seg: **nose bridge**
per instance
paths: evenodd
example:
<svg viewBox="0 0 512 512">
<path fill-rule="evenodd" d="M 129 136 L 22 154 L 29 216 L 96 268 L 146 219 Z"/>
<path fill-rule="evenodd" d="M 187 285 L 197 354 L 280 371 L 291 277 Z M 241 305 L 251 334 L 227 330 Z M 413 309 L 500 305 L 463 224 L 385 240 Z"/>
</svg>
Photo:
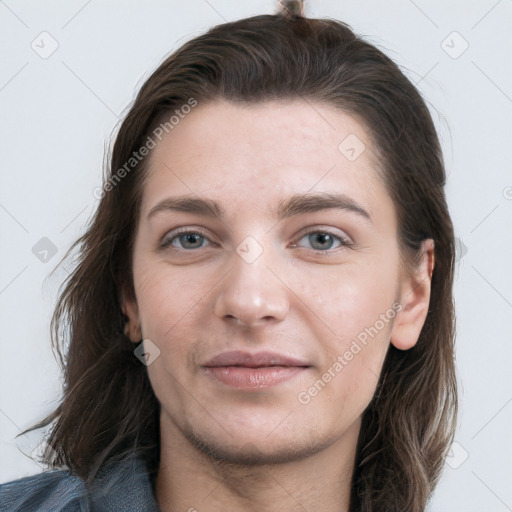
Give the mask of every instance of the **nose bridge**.
<svg viewBox="0 0 512 512">
<path fill-rule="evenodd" d="M 288 312 L 289 305 L 286 287 L 276 277 L 269 269 L 276 266 L 277 256 L 273 254 L 271 249 L 262 245 L 252 237 L 246 237 L 236 248 L 236 252 L 233 253 L 231 270 L 221 283 L 215 301 L 214 311 L 217 316 L 226 319 L 236 319 L 244 324 L 251 325 L 273 321 L 282 321 Z"/>
</svg>

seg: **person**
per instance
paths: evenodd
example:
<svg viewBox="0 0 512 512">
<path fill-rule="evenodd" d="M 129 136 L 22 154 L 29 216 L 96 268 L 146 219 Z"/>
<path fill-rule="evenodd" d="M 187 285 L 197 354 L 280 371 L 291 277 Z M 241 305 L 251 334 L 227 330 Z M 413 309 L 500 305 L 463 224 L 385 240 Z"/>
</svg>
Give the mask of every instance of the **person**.
<svg viewBox="0 0 512 512">
<path fill-rule="evenodd" d="M 421 95 L 389 57 L 353 33 L 345 23 L 330 19 L 312 19 L 284 9 L 276 14 L 260 15 L 218 25 L 180 46 L 144 83 L 118 131 L 103 186 L 94 192 L 100 202 L 88 229 L 73 247 L 80 256 L 55 309 L 51 332 L 64 364 L 65 385 L 62 401 L 53 413 L 32 428 L 53 425 L 44 458 L 52 470 L 0 486 L 0 510 L 275 511 L 424 511 L 438 480 L 455 431 L 457 394 L 454 364 L 454 309 L 452 295 L 455 237 L 444 193 L 445 175 L 442 153 L 431 115 Z"/>
</svg>

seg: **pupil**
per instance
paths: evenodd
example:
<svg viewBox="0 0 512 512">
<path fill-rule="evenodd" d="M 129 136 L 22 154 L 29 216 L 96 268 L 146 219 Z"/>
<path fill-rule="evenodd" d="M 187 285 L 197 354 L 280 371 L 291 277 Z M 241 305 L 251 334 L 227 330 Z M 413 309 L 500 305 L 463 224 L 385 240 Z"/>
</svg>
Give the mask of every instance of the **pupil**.
<svg viewBox="0 0 512 512">
<path fill-rule="evenodd" d="M 201 235 L 195 234 L 186 234 L 188 235 L 184 235 L 183 237 L 185 241 L 184 246 L 188 246 L 192 245 L 197 244 L 197 243 L 201 237 Z"/>
<path fill-rule="evenodd" d="M 330 235 L 326 233 L 320 233 L 322 234 L 318 234 L 314 235 L 314 240 L 313 247 L 316 242 L 319 242 L 319 245 L 321 245 L 320 249 L 327 249 L 331 247 L 332 245 L 332 239 Z M 328 247 L 324 247 L 327 242 Z"/>
</svg>

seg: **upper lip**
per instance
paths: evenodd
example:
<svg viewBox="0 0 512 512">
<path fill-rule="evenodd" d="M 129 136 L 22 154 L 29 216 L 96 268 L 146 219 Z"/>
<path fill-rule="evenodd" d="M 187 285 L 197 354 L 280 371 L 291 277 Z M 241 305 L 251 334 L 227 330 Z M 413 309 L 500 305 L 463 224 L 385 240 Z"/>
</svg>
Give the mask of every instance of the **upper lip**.
<svg viewBox="0 0 512 512">
<path fill-rule="evenodd" d="M 221 367 L 236 366 L 253 368 L 275 366 L 300 367 L 308 367 L 308 363 L 301 359 L 290 356 L 268 351 L 262 352 L 252 353 L 241 351 L 226 351 L 215 356 L 203 365 L 205 367 Z"/>
</svg>

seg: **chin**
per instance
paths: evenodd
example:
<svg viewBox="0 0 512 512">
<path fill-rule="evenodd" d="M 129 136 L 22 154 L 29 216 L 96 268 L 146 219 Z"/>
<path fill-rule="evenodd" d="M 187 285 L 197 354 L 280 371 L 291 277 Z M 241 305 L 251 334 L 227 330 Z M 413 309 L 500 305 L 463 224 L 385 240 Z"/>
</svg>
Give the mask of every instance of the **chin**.
<svg viewBox="0 0 512 512">
<path fill-rule="evenodd" d="M 261 428 L 246 429 L 230 429 L 230 433 L 221 428 L 198 430 L 190 427 L 180 428 L 181 432 L 191 445 L 210 459 L 215 461 L 238 465 L 251 466 L 275 464 L 284 464 L 301 460 L 321 451 L 331 444 L 331 440 L 319 439 L 317 431 L 313 437 L 312 432 L 305 432 L 301 435 L 286 428 L 282 433 L 277 433 L 274 421 L 272 429 L 266 428 Z M 261 432 L 267 432 L 264 436 Z"/>
<path fill-rule="evenodd" d="M 184 434 L 194 447 L 210 459 L 220 462 L 231 464 L 247 466 L 255 466 L 277 464 L 284 464 L 298 461 L 306 458 L 324 449 L 330 443 L 325 443 L 325 447 L 311 442 L 307 445 L 301 444 L 291 441 L 287 443 L 280 442 L 276 443 L 271 443 L 263 438 L 251 440 L 238 439 L 238 443 L 226 441 L 217 440 L 206 437 L 199 437 L 196 433 L 189 432 Z"/>
</svg>

